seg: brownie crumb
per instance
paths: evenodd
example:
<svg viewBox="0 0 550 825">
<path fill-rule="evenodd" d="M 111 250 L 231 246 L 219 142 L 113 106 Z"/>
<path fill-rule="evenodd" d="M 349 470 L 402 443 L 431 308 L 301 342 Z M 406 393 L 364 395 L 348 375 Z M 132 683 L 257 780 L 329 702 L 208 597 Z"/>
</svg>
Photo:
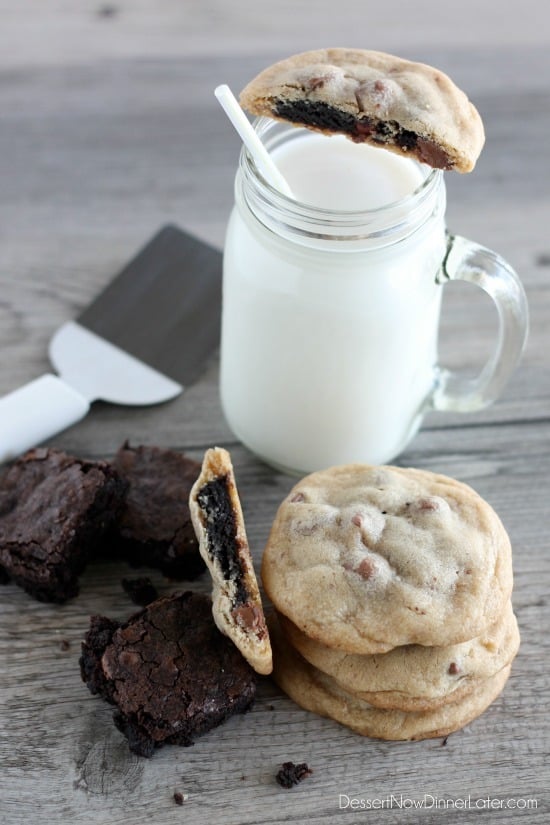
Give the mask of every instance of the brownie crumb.
<svg viewBox="0 0 550 825">
<path fill-rule="evenodd" d="M 302 763 L 296 764 L 290 761 L 282 764 L 281 768 L 276 775 L 276 781 L 283 788 L 288 789 L 299 783 L 312 774 L 312 771 L 306 763 Z"/>
<path fill-rule="evenodd" d="M 175 791 L 173 797 L 176 804 L 182 806 L 184 803 L 185 799 L 184 795 L 181 792 L 177 791 Z"/>
<path fill-rule="evenodd" d="M 121 583 L 124 590 L 134 604 L 144 607 L 154 601 L 158 598 L 158 593 L 150 578 L 146 577 L 132 579 L 122 578 Z"/>
<path fill-rule="evenodd" d="M 71 645 L 69 640 L 65 639 L 63 639 L 62 641 L 61 639 L 60 647 L 62 651 L 67 651 L 70 649 Z"/>
</svg>

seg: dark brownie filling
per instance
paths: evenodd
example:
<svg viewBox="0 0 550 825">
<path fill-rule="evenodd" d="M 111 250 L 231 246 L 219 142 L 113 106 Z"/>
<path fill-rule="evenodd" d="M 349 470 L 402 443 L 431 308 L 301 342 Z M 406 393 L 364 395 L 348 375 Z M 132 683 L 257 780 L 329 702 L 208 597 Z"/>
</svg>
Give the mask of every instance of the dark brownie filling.
<svg viewBox="0 0 550 825">
<path fill-rule="evenodd" d="M 353 134 L 357 121 L 354 115 L 339 110 L 323 102 L 312 102 L 308 100 L 298 100 L 294 101 L 278 100 L 274 106 L 274 114 L 286 120 L 329 130 Z"/>
<path fill-rule="evenodd" d="M 448 169 L 453 165 L 444 150 L 429 140 L 419 137 L 415 132 L 402 128 L 397 121 L 386 121 L 365 117 L 359 118 L 352 114 L 340 110 L 324 102 L 319 101 L 299 100 L 293 101 L 279 100 L 274 103 L 273 111 L 276 116 L 293 122 L 326 130 L 348 134 L 355 142 L 369 141 L 375 143 L 396 145 L 405 150 L 414 150 L 421 160 L 435 168 Z"/>
<path fill-rule="evenodd" d="M 243 573 L 240 561 L 240 545 L 237 536 L 237 526 L 228 486 L 228 475 L 215 479 L 205 484 L 198 493 L 197 498 L 200 507 L 206 514 L 206 529 L 209 553 L 219 565 L 225 580 L 234 584 L 235 589 L 234 606 L 237 607 L 246 603 L 249 599 L 249 595 L 243 583 Z"/>
</svg>

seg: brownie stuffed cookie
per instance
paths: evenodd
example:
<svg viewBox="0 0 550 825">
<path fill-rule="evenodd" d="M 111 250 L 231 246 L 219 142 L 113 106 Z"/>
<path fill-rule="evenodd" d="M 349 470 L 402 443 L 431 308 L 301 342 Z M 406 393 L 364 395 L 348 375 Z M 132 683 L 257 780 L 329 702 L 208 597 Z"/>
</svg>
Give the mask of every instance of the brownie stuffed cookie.
<svg viewBox="0 0 550 825">
<path fill-rule="evenodd" d="M 480 682 L 476 689 L 455 701 L 428 710 L 411 712 L 394 709 L 382 709 L 347 691 L 336 680 L 309 664 L 288 642 L 282 634 L 275 620 L 269 624 L 275 653 L 273 678 L 282 690 L 302 708 L 334 720 L 361 735 L 388 740 L 417 740 L 445 736 L 461 728 L 483 713 L 502 691 L 510 675 L 510 664 L 504 667 L 492 676 Z"/>
<path fill-rule="evenodd" d="M 284 636 L 296 651 L 310 664 L 332 678 L 340 688 L 378 708 L 417 712 L 432 710 L 457 701 L 481 689 L 484 683 L 512 662 L 518 651 L 520 640 L 517 622 L 509 601 L 503 615 L 480 637 L 454 645 L 437 647 L 410 645 L 397 647 L 384 654 L 365 655 L 349 654 L 322 645 L 306 636 L 281 614 L 277 616 Z"/>
<path fill-rule="evenodd" d="M 252 114 L 285 121 L 327 134 L 342 133 L 356 142 L 364 142 L 412 157 L 435 168 L 468 172 L 473 169 L 483 146 L 485 137 L 482 120 L 474 105 L 446 74 L 426 64 L 414 62 L 381 52 L 357 49 L 331 48 L 297 54 L 266 68 L 245 87 L 240 96 L 241 105 Z"/>
<path fill-rule="evenodd" d="M 201 472 L 191 491 L 189 505 L 194 527 L 199 541 L 200 551 L 211 573 L 213 585 L 213 616 L 218 628 L 229 637 L 257 672 L 266 675 L 272 671 L 272 652 L 260 594 L 247 538 L 242 510 L 236 485 L 230 454 L 222 448 L 214 448 L 206 451 Z"/>
<path fill-rule="evenodd" d="M 444 646 L 457 644 L 478 637 L 503 616 L 513 585 L 510 540 L 496 512 L 470 487 L 454 479 L 423 470 L 355 464 L 336 467 L 307 476 L 298 483 L 282 503 L 276 515 L 263 556 L 262 575 L 264 587 L 274 606 L 308 637 L 328 647 L 348 653 L 365 654 L 384 653 L 400 645 Z"/>
</svg>

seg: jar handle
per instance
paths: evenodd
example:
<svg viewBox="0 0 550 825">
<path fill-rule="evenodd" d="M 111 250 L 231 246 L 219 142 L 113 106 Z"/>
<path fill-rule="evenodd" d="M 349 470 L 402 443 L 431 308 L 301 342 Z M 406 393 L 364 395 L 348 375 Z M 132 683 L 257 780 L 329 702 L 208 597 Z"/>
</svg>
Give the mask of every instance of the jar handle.
<svg viewBox="0 0 550 825">
<path fill-rule="evenodd" d="M 438 276 L 438 283 L 461 280 L 477 285 L 491 297 L 497 308 L 499 320 L 497 344 L 493 354 L 475 379 L 467 379 L 440 366 L 436 367 L 436 384 L 431 401 L 432 408 L 438 410 L 468 412 L 482 409 L 493 403 L 500 394 L 518 363 L 527 339 L 528 325 L 528 307 L 525 292 L 517 274 L 506 261 L 494 252 L 460 236 L 449 236 L 447 251 Z"/>
</svg>

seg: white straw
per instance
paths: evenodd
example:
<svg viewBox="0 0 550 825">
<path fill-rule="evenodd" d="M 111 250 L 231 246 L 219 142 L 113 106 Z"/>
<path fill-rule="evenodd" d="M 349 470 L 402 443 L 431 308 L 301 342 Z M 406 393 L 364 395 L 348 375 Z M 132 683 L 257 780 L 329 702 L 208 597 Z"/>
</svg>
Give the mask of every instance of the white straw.
<svg viewBox="0 0 550 825">
<path fill-rule="evenodd" d="M 254 160 L 266 179 L 272 186 L 291 198 L 292 191 L 250 123 L 230 89 L 226 84 L 217 87 L 214 93 Z"/>
</svg>

